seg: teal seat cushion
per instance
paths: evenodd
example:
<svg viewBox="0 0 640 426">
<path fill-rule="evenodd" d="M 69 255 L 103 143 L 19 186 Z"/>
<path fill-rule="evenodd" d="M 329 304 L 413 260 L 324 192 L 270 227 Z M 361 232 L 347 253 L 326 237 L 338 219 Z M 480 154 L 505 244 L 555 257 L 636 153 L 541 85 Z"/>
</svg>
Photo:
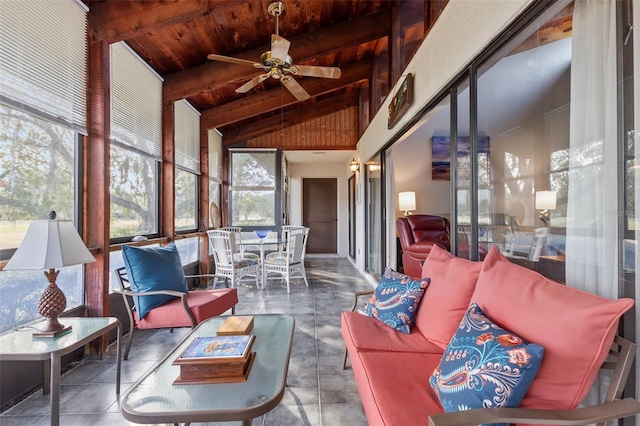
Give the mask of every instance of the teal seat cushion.
<svg viewBox="0 0 640 426">
<path fill-rule="evenodd" d="M 134 292 L 144 292 L 162 290 L 171 290 L 186 293 L 188 290 L 178 250 L 173 242 L 164 247 L 147 247 L 143 248 L 124 245 L 122 249 L 123 260 L 131 288 Z M 153 295 L 149 296 L 135 296 L 135 303 L 139 318 L 142 319 L 151 309 L 163 305 L 176 297 L 169 295 Z"/>
</svg>

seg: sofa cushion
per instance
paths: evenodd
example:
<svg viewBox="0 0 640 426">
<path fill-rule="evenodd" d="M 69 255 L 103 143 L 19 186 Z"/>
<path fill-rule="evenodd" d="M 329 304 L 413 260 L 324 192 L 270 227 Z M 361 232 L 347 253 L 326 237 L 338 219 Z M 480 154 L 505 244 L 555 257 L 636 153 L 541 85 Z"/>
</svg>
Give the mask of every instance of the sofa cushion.
<svg viewBox="0 0 640 426">
<path fill-rule="evenodd" d="M 128 279 L 132 289 L 137 292 L 142 292 L 162 290 L 171 290 L 186 293 L 188 290 L 178 250 L 173 242 L 164 247 L 136 247 L 126 245 L 122 246 L 122 254 Z M 151 295 L 153 296 L 135 297 L 136 309 L 140 318 L 144 318 L 149 311 L 176 298 L 169 295 Z"/>
<path fill-rule="evenodd" d="M 533 381 L 542 361 L 544 350 L 541 346 L 534 343 L 529 344 L 514 334 L 498 326 L 487 317 L 479 306 L 472 302 L 443 355 L 439 365 L 434 371 L 429 382 L 446 412 L 453 412 L 481 408 L 518 407 L 524 395 Z"/>
<path fill-rule="evenodd" d="M 403 426 L 408 425 L 427 425 L 429 415 L 442 413 L 443 410 L 431 388 L 427 385 L 430 374 L 437 365 L 440 359 L 440 354 L 430 354 L 408 353 L 377 351 L 359 351 L 355 353 L 349 352 L 357 385 L 365 411 L 369 426 L 389 425 Z"/>
<path fill-rule="evenodd" d="M 227 311 L 232 306 L 238 303 L 237 288 L 223 288 L 225 289 L 199 290 L 189 292 L 187 296 L 187 302 L 193 314 L 197 324 L 209 318 L 220 315 Z M 137 312 L 134 312 L 134 320 L 138 329 L 172 328 L 179 327 L 191 327 L 191 322 L 184 308 L 180 299 L 176 298 L 150 311 L 142 320 L 139 319 Z"/>
<path fill-rule="evenodd" d="M 422 277 L 430 277 L 430 283 L 417 314 L 415 322 L 416 326 L 427 339 L 444 349 L 454 334 L 469 305 L 481 267 L 481 263 L 459 258 L 436 245 L 432 250 L 425 261 L 422 271 Z"/>
<path fill-rule="evenodd" d="M 408 352 L 442 354 L 443 350 L 438 346 L 426 340 L 422 334 L 415 328 L 412 329 L 410 334 L 399 333 L 390 327 L 375 319 L 359 313 L 344 311 L 341 316 L 341 331 L 346 345 L 350 352 L 353 350 L 380 351 Z"/>
<path fill-rule="evenodd" d="M 616 333 L 619 317 L 634 304 L 632 299 L 611 300 L 556 283 L 532 271 L 509 262 L 496 248 L 492 247 L 483 263 L 473 299 L 492 320 L 526 340 L 542 345 L 545 351 L 544 359 L 535 379 L 521 403 L 522 408 L 573 409 L 582 401 L 594 382 L 601 364 L 607 356 Z"/>
<path fill-rule="evenodd" d="M 429 279 L 414 279 L 406 275 L 387 270 L 368 303 L 364 308 L 364 313 L 369 316 L 376 318 L 396 330 L 408 334 L 410 333 L 410 328 L 414 322 L 415 315 L 425 290 L 429 283 Z"/>
</svg>

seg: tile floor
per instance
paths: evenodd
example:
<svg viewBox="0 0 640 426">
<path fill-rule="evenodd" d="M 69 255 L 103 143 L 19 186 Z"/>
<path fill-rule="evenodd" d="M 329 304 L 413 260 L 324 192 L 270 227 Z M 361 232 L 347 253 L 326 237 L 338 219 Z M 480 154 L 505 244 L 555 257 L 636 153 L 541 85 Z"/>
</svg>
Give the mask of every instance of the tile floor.
<svg viewBox="0 0 640 426">
<path fill-rule="evenodd" d="M 308 289 L 300 279 L 292 282 L 291 293 L 287 295 L 285 282 L 270 279 L 265 290 L 257 290 L 252 282 L 242 283 L 238 286 L 240 302 L 236 309 L 236 314 L 270 313 L 287 313 L 295 316 L 296 324 L 288 377 L 288 385 L 284 398 L 274 410 L 253 421 L 254 426 L 340 425 L 359 426 L 367 423 L 351 369 L 341 370 L 344 346 L 340 332 L 340 311 L 351 307 L 354 292 L 371 288 L 347 259 L 308 257 L 311 266 L 307 268 Z M 115 393 L 115 348 L 111 347 L 102 361 L 83 361 L 62 376 L 60 424 L 65 426 L 86 425 L 99 426 L 130 425 L 122 416 Z M 137 331 L 128 360 L 122 362 L 122 393 L 187 333 L 189 329 L 179 329 L 171 333 L 167 330 Z M 39 391 L 0 414 L 0 426 L 49 425 L 49 398 Z M 239 421 L 211 425 L 239 425 Z"/>
</svg>

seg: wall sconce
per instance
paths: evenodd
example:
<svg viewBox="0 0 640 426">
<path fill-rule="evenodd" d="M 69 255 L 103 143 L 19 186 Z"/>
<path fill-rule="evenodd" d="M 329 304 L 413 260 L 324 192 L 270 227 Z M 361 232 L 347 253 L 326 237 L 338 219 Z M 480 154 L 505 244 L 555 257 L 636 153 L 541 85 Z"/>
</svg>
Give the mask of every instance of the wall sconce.
<svg viewBox="0 0 640 426">
<path fill-rule="evenodd" d="M 354 158 L 349 164 L 349 168 L 352 173 L 354 173 L 358 172 L 359 168 L 359 164 Z"/>
<path fill-rule="evenodd" d="M 411 211 L 416 210 L 416 203 L 415 192 L 411 191 L 406 192 L 401 192 L 398 194 L 399 206 L 399 210 L 405 210 L 404 216 L 407 216 L 411 214 Z"/>
<path fill-rule="evenodd" d="M 539 217 L 542 222 L 543 222 L 545 227 L 549 227 L 550 223 L 550 217 L 549 210 L 552 210 L 556 208 L 556 204 L 557 196 L 556 191 L 537 191 L 535 195 L 535 208 L 541 210 Z"/>
</svg>

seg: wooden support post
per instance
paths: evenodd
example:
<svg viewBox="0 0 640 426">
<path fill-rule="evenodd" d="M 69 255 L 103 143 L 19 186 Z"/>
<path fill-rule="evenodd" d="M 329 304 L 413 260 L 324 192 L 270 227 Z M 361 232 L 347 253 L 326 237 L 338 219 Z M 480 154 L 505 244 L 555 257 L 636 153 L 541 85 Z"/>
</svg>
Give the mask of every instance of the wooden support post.
<svg viewBox="0 0 640 426">
<path fill-rule="evenodd" d="M 165 97 L 163 91 L 162 114 L 162 168 L 160 188 L 160 208 L 159 217 L 160 235 L 168 237 L 172 240 L 175 239 L 175 157 L 174 134 L 174 101 L 170 100 Z"/>
<path fill-rule="evenodd" d="M 110 205 L 109 189 L 110 175 L 109 137 L 110 133 L 110 84 L 109 43 L 102 41 L 89 43 L 87 117 L 88 136 L 84 138 L 83 191 L 83 238 L 97 260 L 85 266 L 85 283 L 87 316 L 100 317 L 109 315 L 109 227 Z M 87 355 L 103 354 L 108 344 L 108 334 L 86 346 Z"/>
</svg>

